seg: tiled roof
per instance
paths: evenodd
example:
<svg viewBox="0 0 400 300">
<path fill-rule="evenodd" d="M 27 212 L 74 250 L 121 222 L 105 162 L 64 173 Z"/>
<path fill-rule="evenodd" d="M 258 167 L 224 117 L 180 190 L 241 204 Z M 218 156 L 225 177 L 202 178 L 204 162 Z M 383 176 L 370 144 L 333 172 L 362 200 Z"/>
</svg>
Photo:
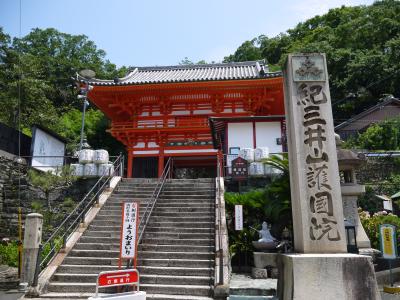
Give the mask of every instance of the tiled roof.
<svg viewBox="0 0 400 300">
<path fill-rule="evenodd" d="M 282 72 L 268 72 L 268 66 L 262 61 L 250 61 L 248 62 L 209 64 L 187 65 L 153 67 L 143 67 L 131 68 L 126 77 L 113 80 L 105 80 L 93 79 L 89 80 L 91 85 L 111 86 L 120 85 L 136 85 L 143 84 L 166 83 L 187 82 L 210 81 L 235 80 L 256 79 L 278 77 L 282 76 Z M 78 80 L 84 82 L 85 78 L 78 75 Z"/>
<path fill-rule="evenodd" d="M 373 106 L 366 110 L 351 118 L 350 118 L 344 122 L 340 123 L 339 125 L 335 126 L 335 130 L 338 130 L 352 123 L 377 110 L 392 103 L 400 104 L 400 99 L 395 98 L 392 96 L 388 96 L 384 101 L 380 102 L 374 106 Z"/>
</svg>

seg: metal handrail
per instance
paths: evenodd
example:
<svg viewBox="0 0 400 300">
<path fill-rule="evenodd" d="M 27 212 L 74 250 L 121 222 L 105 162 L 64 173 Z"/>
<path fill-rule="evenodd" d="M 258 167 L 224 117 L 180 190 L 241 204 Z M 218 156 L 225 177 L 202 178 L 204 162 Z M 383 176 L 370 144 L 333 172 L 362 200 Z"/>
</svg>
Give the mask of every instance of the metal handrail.
<svg viewBox="0 0 400 300">
<path fill-rule="evenodd" d="M 218 248 L 219 254 L 219 280 L 218 285 L 223 285 L 224 284 L 223 279 L 224 281 L 223 270 L 224 266 L 223 265 L 223 255 L 222 226 L 223 221 L 222 220 L 222 203 L 221 199 L 222 197 L 221 192 L 222 194 L 221 187 L 221 162 L 219 157 L 217 157 L 217 182 L 216 189 L 218 200 L 218 234 L 219 250 Z"/>
<path fill-rule="evenodd" d="M 149 219 L 152 213 L 165 182 L 169 175 L 171 167 L 171 157 L 169 157 L 165 166 L 162 174 L 157 183 L 150 200 L 146 205 L 146 209 L 141 218 L 141 220 L 139 224 L 139 233 L 138 244 L 141 242 L 145 229 L 149 221 Z"/>
<path fill-rule="evenodd" d="M 86 214 L 93 205 L 93 204 L 98 203 L 98 198 L 115 175 L 122 176 L 124 164 L 124 157 L 121 153 L 114 162 L 114 170 L 112 174 L 103 174 L 77 205 L 74 209 L 61 223 L 43 245 L 42 249 L 45 250 L 47 246 L 51 246 L 49 252 L 42 260 L 39 267 L 42 269 L 48 265 L 58 253 L 59 250 L 65 248 L 67 240 L 79 225 L 79 224 L 84 222 Z M 57 249 L 62 238 L 63 246 Z"/>
</svg>

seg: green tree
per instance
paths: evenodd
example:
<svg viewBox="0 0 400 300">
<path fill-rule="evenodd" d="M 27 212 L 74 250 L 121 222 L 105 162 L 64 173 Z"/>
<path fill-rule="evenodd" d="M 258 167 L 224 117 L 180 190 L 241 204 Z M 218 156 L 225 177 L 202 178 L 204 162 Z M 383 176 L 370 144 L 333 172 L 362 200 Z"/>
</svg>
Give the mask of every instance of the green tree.
<svg viewBox="0 0 400 300">
<path fill-rule="evenodd" d="M 51 171 L 45 172 L 41 172 L 31 169 L 28 171 L 28 175 L 30 183 L 37 188 L 41 190 L 44 194 L 46 199 L 48 211 L 52 211 L 52 205 L 50 197 L 52 192 L 56 190 L 64 188 L 70 186 L 76 179 L 71 173 L 69 167 L 65 167 L 60 170 L 58 175 L 53 174 Z"/>
<path fill-rule="evenodd" d="M 374 105 L 383 94 L 392 94 L 400 98 L 400 2 L 393 0 L 382 0 L 368 6 L 344 7 L 336 8 L 321 16 L 316 16 L 298 24 L 293 28 L 272 38 L 261 36 L 250 41 L 245 41 L 232 55 L 225 57 L 225 61 L 240 61 L 260 59 L 266 59 L 268 63 L 274 65 L 271 69 L 276 70 L 276 64 L 282 65 L 288 53 L 303 52 L 325 52 L 327 56 L 327 61 L 330 78 L 331 95 L 334 100 L 333 110 L 338 122 L 362 111 L 367 107 Z"/>
<path fill-rule="evenodd" d="M 48 128 L 67 138 L 70 143 L 69 148 L 73 148 L 79 138 L 82 101 L 77 99 L 77 92 L 74 88 L 72 77 L 81 69 L 93 69 L 99 78 L 111 78 L 124 76 L 128 68 L 124 67 L 118 69 L 105 58 L 105 52 L 100 49 L 84 35 L 72 35 L 60 32 L 52 28 L 46 29 L 34 29 L 25 37 L 11 39 L 0 26 L 0 108 L 0 121 L 14 128 L 21 128 L 23 132 L 30 134 L 31 125 L 37 124 Z M 87 136 L 93 145 L 110 149 L 115 153 L 121 149 L 121 145 L 105 132 L 109 123 L 102 113 L 94 109 L 89 109 L 87 119 Z"/>
<path fill-rule="evenodd" d="M 366 131 L 358 135 L 358 137 L 349 141 L 350 142 L 345 143 L 345 147 L 350 148 L 355 148 L 371 150 L 400 150 L 400 116 L 395 118 L 389 119 L 379 123 L 374 124 L 368 127 Z"/>
</svg>

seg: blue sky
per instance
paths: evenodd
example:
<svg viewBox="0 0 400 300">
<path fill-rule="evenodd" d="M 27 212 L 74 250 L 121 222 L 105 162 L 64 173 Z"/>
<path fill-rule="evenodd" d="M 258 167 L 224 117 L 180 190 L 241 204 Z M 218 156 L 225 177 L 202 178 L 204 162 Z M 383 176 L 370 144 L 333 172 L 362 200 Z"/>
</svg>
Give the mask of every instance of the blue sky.
<svg viewBox="0 0 400 300">
<path fill-rule="evenodd" d="M 124 65 L 135 66 L 170 65 L 177 64 L 186 57 L 193 61 L 203 60 L 210 61 L 222 61 L 223 57 L 233 53 L 241 43 L 262 34 L 272 37 L 317 14 L 322 14 L 334 7 L 365 4 L 371 4 L 373 0 L 213 0 L 112 0 L 22 0 L 21 29 L 22 37 L 35 27 L 44 28 L 52 27 L 62 32 L 73 34 L 85 34 L 100 48 L 106 51 L 108 59 L 119 66 Z M 0 0 L 0 24 L 5 32 L 13 36 L 19 36 L 19 0 Z"/>
</svg>

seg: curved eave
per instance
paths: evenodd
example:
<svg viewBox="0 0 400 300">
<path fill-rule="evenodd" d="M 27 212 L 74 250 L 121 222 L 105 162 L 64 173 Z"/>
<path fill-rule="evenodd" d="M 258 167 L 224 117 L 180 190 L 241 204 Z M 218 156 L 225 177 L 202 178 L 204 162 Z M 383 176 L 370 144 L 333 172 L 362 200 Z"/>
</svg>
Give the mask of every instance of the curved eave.
<svg viewBox="0 0 400 300">
<path fill-rule="evenodd" d="M 283 76 L 275 76 L 277 77 L 262 78 L 246 79 L 224 80 L 194 81 L 180 82 L 150 83 L 146 84 L 114 85 L 94 85 L 92 90 L 89 92 L 89 96 L 94 93 L 101 92 L 121 92 L 128 91 L 151 90 L 167 90 L 174 89 L 197 88 L 213 88 L 236 87 L 263 86 L 267 84 L 272 86 L 277 85 L 281 86 L 281 90 L 283 90 Z"/>
<path fill-rule="evenodd" d="M 77 81 L 84 84 L 88 83 L 93 86 L 115 86 L 113 87 L 122 86 L 134 86 L 147 85 L 160 84 L 183 83 L 208 82 L 215 82 L 232 81 L 255 80 L 262 80 L 283 77 L 282 72 L 272 72 L 264 74 L 266 76 L 260 77 L 261 76 L 253 77 L 235 78 L 231 77 L 221 78 L 205 78 L 197 79 L 171 80 L 149 81 L 134 82 L 126 81 L 115 82 L 111 80 L 98 80 L 96 79 L 87 81 L 84 77 L 78 77 Z"/>
</svg>

